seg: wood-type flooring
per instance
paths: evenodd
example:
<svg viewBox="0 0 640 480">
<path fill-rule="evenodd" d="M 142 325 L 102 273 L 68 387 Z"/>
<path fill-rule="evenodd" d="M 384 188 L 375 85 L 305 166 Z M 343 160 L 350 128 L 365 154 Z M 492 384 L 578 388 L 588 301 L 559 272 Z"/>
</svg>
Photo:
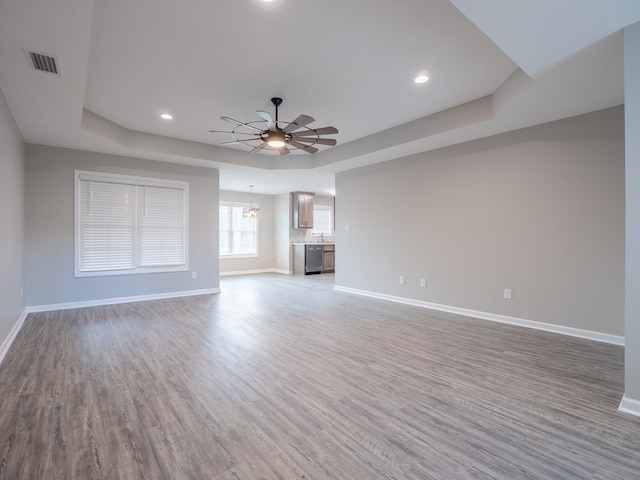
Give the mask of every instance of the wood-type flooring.
<svg viewBox="0 0 640 480">
<path fill-rule="evenodd" d="M 623 348 L 616 346 L 357 296 L 333 290 L 333 276 L 292 276 L 269 274 L 222 278 L 220 294 L 30 314 L 0 366 L 0 479 L 84 480 L 293 479 L 323 480 L 416 479 L 551 479 L 640 480 L 640 418 L 617 411 L 623 392 Z"/>
</svg>

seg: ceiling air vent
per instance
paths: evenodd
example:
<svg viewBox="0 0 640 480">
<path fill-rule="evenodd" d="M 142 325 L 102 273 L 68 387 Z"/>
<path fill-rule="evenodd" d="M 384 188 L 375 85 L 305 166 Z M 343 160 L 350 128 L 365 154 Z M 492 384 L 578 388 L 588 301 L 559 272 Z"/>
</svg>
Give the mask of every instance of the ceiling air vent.
<svg viewBox="0 0 640 480">
<path fill-rule="evenodd" d="M 32 61 L 35 69 L 41 71 L 55 74 L 59 74 L 59 69 L 55 57 L 48 55 L 31 51 L 28 52 Z"/>
</svg>

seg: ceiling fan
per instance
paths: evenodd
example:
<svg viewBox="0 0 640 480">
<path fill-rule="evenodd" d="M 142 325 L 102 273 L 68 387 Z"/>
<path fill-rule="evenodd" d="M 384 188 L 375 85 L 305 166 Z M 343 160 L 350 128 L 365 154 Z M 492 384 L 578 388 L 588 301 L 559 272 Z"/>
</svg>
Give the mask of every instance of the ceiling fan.
<svg viewBox="0 0 640 480">
<path fill-rule="evenodd" d="M 338 130 L 333 126 L 314 129 L 306 126 L 316 120 L 308 115 L 300 115 L 291 122 L 279 121 L 278 116 L 278 108 L 283 102 L 282 98 L 275 97 L 270 99 L 275 107 L 275 121 L 269 112 L 263 111 L 255 111 L 261 120 L 246 122 L 242 122 L 226 116 L 220 118 L 235 125 L 231 131 L 223 131 L 209 130 L 213 133 L 224 133 L 232 135 L 233 141 L 224 142 L 220 145 L 244 144 L 252 148 L 248 153 L 256 153 L 264 149 L 271 150 L 277 150 L 280 155 L 289 154 L 291 150 L 301 150 L 312 155 L 320 150 L 313 145 L 336 145 L 336 140 L 331 138 L 321 138 L 321 135 L 337 134 Z M 267 128 L 261 128 L 255 124 L 264 124 Z"/>
</svg>

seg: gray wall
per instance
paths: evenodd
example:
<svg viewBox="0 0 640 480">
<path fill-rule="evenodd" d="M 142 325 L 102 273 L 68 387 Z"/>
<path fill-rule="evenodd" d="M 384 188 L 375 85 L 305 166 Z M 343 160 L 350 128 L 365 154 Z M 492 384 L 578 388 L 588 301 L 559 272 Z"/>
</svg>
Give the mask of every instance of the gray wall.
<svg viewBox="0 0 640 480">
<path fill-rule="evenodd" d="M 625 45 L 625 116 L 626 138 L 626 264 L 625 329 L 626 344 L 625 353 L 625 396 L 640 402 L 640 209 L 640 87 L 640 22 L 625 29 L 624 41 Z"/>
<path fill-rule="evenodd" d="M 218 236 L 218 197 L 219 191 L 218 170 L 172 164 L 147 160 L 51 147 L 28 145 L 26 169 L 26 302 L 28 307 L 100 300 L 105 299 L 215 289 L 219 288 Z M 74 173 L 75 169 L 172 179 L 189 182 L 189 272 L 184 272 L 74 278 Z M 192 279 L 191 272 L 197 272 L 197 279 Z"/>
<path fill-rule="evenodd" d="M 270 195 L 263 195 L 253 194 L 253 204 L 258 204 L 261 209 L 262 214 L 258 221 L 258 257 L 252 258 L 220 258 L 220 273 L 224 273 L 245 271 L 266 270 L 272 269 L 274 264 L 274 220 L 275 216 L 274 207 L 274 197 Z M 225 201 L 250 204 L 250 192 L 242 192 L 220 191 L 220 202 Z"/>
<path fill-rule="evenodd" d="M 337 286 L 615 335 L 624 335 L 624 108 L 619 107 L 341 173 L 336 178 L 336 225 L 337 256 L 336 282 Z M 504 288 L 512 289 L 512 300 L 503 300 Z M 406 276 L 406 285 L 399 285 L 398 276 Z M 427 288 L 420 288 L 420 278 L 427 279 Z"/>
<path fill-rule="evenodd" d="M 24 284 L 24 179 L 25 147 L 24 142 L 3 95 L 0 90 L 0 163 L 1 167 L 0 182 L 0 224 L 0 288 L 0 348 L 5 343 L 12 329 L 19 319 L 24 309 L 24 301 L 20 294 Z"/>
<path fill-rule="evenodd" d="M 275 212 L 274 232 L 275 238 L 275 250 L 274 254 L 275 258 L 275 269 L 282 273 L 293 273 L 292 249 L 290 239 L 290 231 L 292 223 L 291 211 L 292 205 L 291 197 L 290 193 L 285 193 L 275 196 L 274 200 Z"/>
</svg>

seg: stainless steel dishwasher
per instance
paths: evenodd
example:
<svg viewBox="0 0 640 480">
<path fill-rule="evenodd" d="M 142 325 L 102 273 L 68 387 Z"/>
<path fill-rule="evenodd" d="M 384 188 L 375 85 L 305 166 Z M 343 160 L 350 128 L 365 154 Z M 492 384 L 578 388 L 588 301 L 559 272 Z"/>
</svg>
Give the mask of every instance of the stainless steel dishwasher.
<svg viewBox="0 0 640 480">
<path fill-rule="evenodd" d="M 323 255 L 323 245 L 311 245 L 307 244 L 305 250 L 305 274 L 322 273 L 324 260 Z"/>
</svg>

